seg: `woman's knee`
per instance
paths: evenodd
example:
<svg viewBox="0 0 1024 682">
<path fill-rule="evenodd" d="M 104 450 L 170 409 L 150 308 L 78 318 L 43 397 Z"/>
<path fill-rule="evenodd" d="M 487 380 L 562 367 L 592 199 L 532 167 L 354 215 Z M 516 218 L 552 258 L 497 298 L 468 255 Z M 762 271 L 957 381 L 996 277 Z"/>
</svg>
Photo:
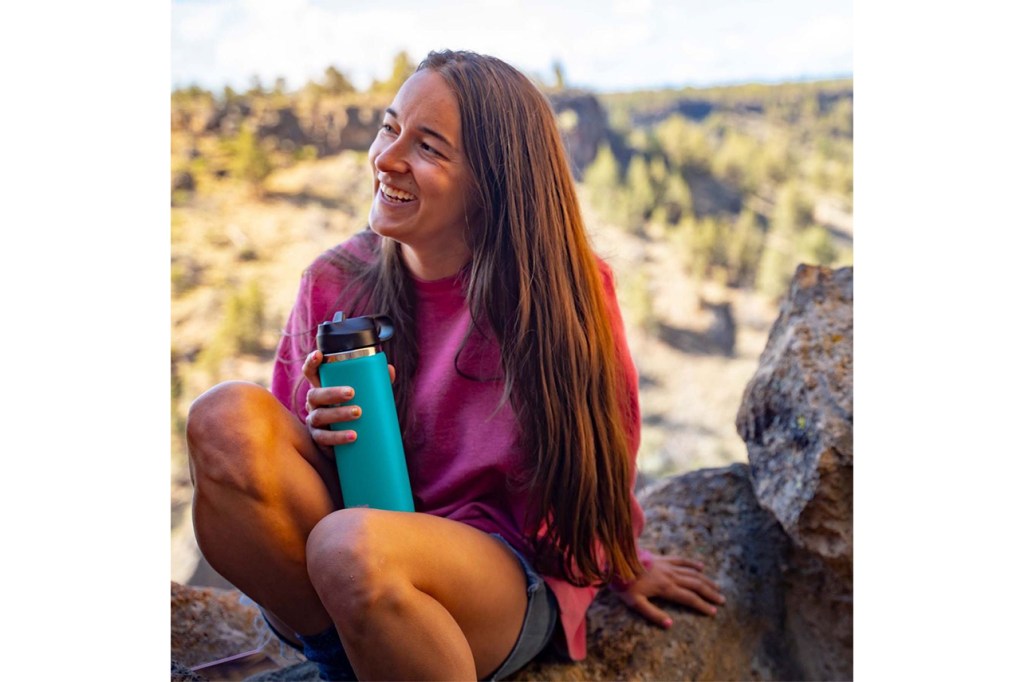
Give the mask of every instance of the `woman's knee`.
<svg viewBox="0 0 1024 682">
<path fill-rule="evenodd" d="M 397 566 L 386 557 L 386 520 L 378 511 L 362 508 L 341 510 L 324 517 L 314 528 L 307 539 L 306 550 L 307 569 L 311 582 L 329 611 L 336 609 L 346 614 L 346 624 L 358 629 L 362 616 L 381 609 L 398 608 L 409 582 L 396 572 Z"/>
<path fill-rule="evenodd" d="M 190 406 L 186 427 L 186 434 L 190 466 L 196 485 L 203 479 L 238 487 L 250 487 L 258 476 L 260 454 L 272 440 L 271 418 L 274 396 L 258 385 L 245 382 L 234 381 L 218 384 L 201 395 Z"/>
</svg>

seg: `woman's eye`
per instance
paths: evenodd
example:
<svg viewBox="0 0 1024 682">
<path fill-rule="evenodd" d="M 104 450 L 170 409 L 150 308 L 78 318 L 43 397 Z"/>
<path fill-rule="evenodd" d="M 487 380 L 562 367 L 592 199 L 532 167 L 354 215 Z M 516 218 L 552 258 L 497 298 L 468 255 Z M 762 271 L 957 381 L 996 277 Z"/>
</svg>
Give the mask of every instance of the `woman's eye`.
<svg viewBox="0 0 1024 682">
<path fill-rule="evenodd" d="M 388 123 L 384 123 L 380 126 L 380 130 L 391 133 L 392 132 L 394 132 L 394 128 Z"/>
<path fill-rule="evenodd" d="M 441 154 L 434 148 L 426 143 L 421 143 L 421 148 L 430 154 L 439 156 Z"/>
</svg>

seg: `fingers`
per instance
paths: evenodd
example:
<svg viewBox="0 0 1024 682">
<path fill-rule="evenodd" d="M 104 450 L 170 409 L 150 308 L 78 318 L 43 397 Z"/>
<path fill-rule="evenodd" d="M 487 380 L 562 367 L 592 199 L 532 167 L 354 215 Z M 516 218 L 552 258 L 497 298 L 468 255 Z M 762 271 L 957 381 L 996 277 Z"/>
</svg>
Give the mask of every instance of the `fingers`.
<svg viewBox="0 0 1024 682">
<path fill-rule="evenodd" d="M 691 568 L 699 571 L 703 571 L 704 566 L 701 562 L 677 556 L 670 556 L 665 558 L 672 564 L 676 566 Z"/>
<path fill-rule="evenodd" d="M 695 572 L 691 569 L 675 569 L 674 576 L 677 585 L 685 587 L 697 593 L 707 601 L 718 604 L 725 604 L 725 598 L 717 584 L 702 573 Z"/>
<path fill-rule="evenodd" d="M 394 384 L 396 374 L 395 367 L 389 363 L 388 367 L 391 383 Z"/>
<path fill-rule="evenodd" d="M 695 569 L 676 567 L 671 571 L 669 584 L 663 586 L 658 590 L 657 595 L 671 600 L 681 605 L 689 607 L 705 615 L 712 616 L 716 615 L 718 606 L 724 604 L 726 600 L 715 583 Z"/>
<path fill-rule="evenodd" d="M 319 366 L 322 364 L 323 356 L 319 350 L 315 350 L 308 355 L 304 362 L 302 369 L 302 373 L 307 380 L 313 387 L 317 388 L 321 387 L 318 371 Z"/>
<path fill-rule="evenodd" d="M 306 412 L 312 412 L 318 409 L 336 407 L 351 400 L 354 396 L 354 388 L 347 386 L 334 386 L 321 388 L 317 387 L 309 389 L 306 398 Z"/>
<path fill-rule="evenodd" d="M 336 430 L 324 429 L 309 427 L 310 434 L 315 443 L 321 448 L 325 455 L 330 456 L 331 454 L 330 448 L 338 445 L 342 445 L 354 442 L 357 438 L 357 433 L 353 430 Z"/>
<path fill-rule="evenodd" d="M 354 398 L 355 393 L 353 388 L 348 386 L 321 387 L 318 371 L 323 359 L 322 353 L 318 350 L 310 353 L 304 362 L 302 370 L 304 376 L 312 387 L 306 394 L 306 423 L 312 439 L 321 449 L 325 455 L 329 455 L 331 447 L 353 442 L 357 437 L 356 431 L 349 429 L 330 429 L 331 424 L 338 424 L 359 419 L 363 412 L 358 405 L 345 404 Z"/>
<path fill-rule="evenodd" d="M 717 611 L 717 607 L 705 599 L 698 593 L 690 589 L 677 587 L 671 593 L 666 595 L 666 597 L 681 605 L 689 607 L 705 615 L 712 616 L 716 615 Z"/>
<path fill-rule="evenodd" d="M 356 431 L 349 429 L 341 429 L 335 430 L 330 428 L 330 424 L 337 424 L 357 419 L 362 415 L 361 407 L 354 405 L 344 405 L 312 409 L 306 417 L 306 423 L 312 438 L 316 444 L 322 448 L 328 448 L 353 442 L 357 437 Z M 310 401 L 307 397 L 307 406 Z M 324 454 L 329 454 L 329 450 Z"/>
<path fill-rule="evenodd" d="M 649 621 L 666 629 L 672 626 L 672 621 L 668 614 L 656 606 L 645 596 L 637 595 L 629 605 Z"/>
<path fill-rule="evenodd" d="M 342 406 L 314 409 L 307 417 L 306 422 L 309 427 L 319 429 L 326 429 L 332 424 L 360 419 L 362 412 L 361 408 L 357 405 L 346 405 Z"/>
</svg>

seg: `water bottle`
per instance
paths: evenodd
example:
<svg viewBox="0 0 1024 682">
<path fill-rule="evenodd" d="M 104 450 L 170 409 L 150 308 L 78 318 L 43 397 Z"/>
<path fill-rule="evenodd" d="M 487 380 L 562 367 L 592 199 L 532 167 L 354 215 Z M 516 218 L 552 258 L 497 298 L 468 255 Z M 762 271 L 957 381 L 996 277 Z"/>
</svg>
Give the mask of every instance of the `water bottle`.
<svg viewBox="0 0 1024 682">
<path fill-rule="evenodd" d="M 363 410 L 360 417 L 352 421 L 330 424 L 332 430 L 356 430 L 356 441 L 333 447 L 346 508 L 363 507 L 396 511 L 414 511 L 412 494 L 386 357 L 379 345 L 394 335 L 392 319 L 384 315 L 346 318 L 344 312 L 338 310 L 331 321 L 319 325 L 316 345 L 325 357 L 318 371 L 322 387 L 349 386 L 355 390 L 354 402 Z"/>
</svg>

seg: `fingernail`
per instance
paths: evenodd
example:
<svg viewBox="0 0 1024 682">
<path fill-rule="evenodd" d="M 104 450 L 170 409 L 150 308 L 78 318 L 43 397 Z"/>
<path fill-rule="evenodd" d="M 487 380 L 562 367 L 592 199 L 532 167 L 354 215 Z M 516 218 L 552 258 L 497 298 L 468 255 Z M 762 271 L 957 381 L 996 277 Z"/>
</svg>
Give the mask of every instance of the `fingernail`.
<svg viewBox="0 0 1024 682">
<path fill-rule="evenodd" d="M 717 612 L 717 608 L 713 606 L 709 608 L 712 614 L 716 614 Z"/>
<path fill-rule="evenodd" d="M 357 406 L 351 408 L 350 413 L 352 417 L 353 418 L 357 418 L 361 416 L 361 408 Z"/>
<path fill-rule="evenodd" d="M 354 395 L 354 390 L 350 388 L 347 388 L 342 391 L 342 395 L 344 399 L 351 399 Z"/>
<path fill-rule="evenodd" d="M 665 618 L 662 622 L 663 627 L 668 628 L 672 626 L 673 622 L 670 618 Z"/>
<path fill-rule="evenodd" d="M 348 438 L 349 442 L 352 442 L 356 440 L 357 436 L 356 432 L 352 431 L 348 431 Z"/>
</svg>

